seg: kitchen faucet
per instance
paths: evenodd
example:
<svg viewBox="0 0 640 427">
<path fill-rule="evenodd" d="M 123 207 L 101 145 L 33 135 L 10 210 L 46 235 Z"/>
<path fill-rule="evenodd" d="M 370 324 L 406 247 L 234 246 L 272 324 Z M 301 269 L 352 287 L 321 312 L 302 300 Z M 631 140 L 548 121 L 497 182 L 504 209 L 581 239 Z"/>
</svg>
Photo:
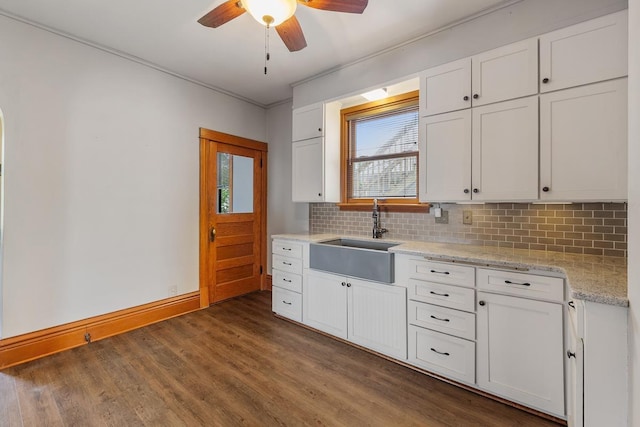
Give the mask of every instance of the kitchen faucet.
<svg viewBox="0 0 640 427">
<path fill-rule="evenodd" d="M 374 239 L 381 238 L 383 234 L 389 231 L 385 228 L 380 227 L 380 215 L 377 198 L 374 198 L 373 203 L 373 210 L 372 214 L 373 222 L 373 229 L 372 236 Z"/>
</svg>

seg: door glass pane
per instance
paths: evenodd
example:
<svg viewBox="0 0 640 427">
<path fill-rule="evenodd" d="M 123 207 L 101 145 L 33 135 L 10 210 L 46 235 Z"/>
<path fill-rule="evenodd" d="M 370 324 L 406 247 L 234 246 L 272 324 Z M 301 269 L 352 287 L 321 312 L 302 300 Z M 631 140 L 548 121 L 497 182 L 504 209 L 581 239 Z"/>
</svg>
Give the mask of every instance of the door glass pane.
<svg viewBox="0 0 640 427">
<path fill-rule="evenodd" d="M 217 213 L 249 213 L 253 212 L 253 158 L 219 152 L 217 156 Z"/>
</svg>

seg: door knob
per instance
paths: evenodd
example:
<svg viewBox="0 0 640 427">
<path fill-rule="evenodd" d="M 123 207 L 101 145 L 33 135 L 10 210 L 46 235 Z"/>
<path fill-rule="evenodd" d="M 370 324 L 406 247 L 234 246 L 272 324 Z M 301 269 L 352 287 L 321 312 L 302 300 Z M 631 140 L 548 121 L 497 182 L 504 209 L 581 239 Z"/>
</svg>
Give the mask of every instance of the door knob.
<svg viewBox="0 0 640 427">
<path fill-rule="evenodd" d="M 214 226 L 212 226 L 209 233 L 209 238 L 210 242 L 214 242 L 216 237 L 216 230 Z"/>
</svg>

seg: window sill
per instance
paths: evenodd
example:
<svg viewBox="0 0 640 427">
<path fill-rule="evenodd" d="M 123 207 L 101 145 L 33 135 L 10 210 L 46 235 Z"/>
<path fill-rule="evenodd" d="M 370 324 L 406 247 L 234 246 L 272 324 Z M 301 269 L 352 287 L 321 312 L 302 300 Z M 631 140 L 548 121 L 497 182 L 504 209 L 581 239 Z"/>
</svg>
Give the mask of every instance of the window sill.
<svg viewBox="0 0 640 427">
<path fill-rule="evenodd" d="M 400 212 L 423 213 L 428 213 L 431 205 L 427 203 L 421 204 L 387 204 L 379 203 L 379 210 L 382 212 Z M 374 208 L 372 203 L 338 203 L 337 205 L 341 211 L 370 211 Z"/>
</svg>

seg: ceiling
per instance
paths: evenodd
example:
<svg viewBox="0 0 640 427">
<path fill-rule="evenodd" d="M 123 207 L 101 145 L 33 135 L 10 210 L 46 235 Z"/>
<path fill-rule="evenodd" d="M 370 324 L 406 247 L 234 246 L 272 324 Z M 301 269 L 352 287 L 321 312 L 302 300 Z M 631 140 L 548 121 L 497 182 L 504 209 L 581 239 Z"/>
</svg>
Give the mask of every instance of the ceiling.
<svg viewBox="0 0 640 427">
<path fill-rule="evenodd" d="M 207 86 L 219 89 L 262 106 L 274 104 L 292 96 L 292 84 L 400 44 L 467 18 L 509 3 L 515 0 L 371 0 L 363 15 L 322 11 L 299 5 L 296 15 L 304 31 L 308 47 L 294 54 L 287 50 L 275 31 L 270 31 L 270 55 L 268 74 L 264 75 L 265 29 L 246 13 L 216 29 L 201 26 L 196 20 L 225 0 L 0 0 L 0 13 L 19 18 L 144 61 Z"/>
</svg>

